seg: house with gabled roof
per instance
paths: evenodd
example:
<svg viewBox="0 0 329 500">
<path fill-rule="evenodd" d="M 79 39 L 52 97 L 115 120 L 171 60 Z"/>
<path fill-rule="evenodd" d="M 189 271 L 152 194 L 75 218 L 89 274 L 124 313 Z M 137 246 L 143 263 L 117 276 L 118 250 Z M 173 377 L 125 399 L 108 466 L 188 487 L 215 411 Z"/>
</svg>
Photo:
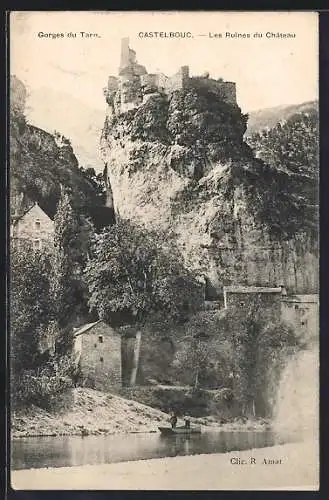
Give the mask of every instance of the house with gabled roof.
<svg viewBox="0 0 329 500">
<path fill-rule="evenodd" d="M 11 221 L 10 234 L 12 245 L 16 246 L 26 245 L 31 246 L 36 250 L 41 250 L 42 248 L 46 248 L 53 244 L 54 232 L 54 223 L 53 221 L 36 202 L 29 201 L 28 203 L 24 203 L 24 206 L 20 205 L 11 216 Z"/>
<path fill-rule="evenodd" d="M 84 383 L 95 389 L 115 392 L 122 387 L 121 337 L 120 332 L 111 327 L 101 320 L 95 322 L 85 324 L 73 329 L 73 354 L 76 365 L 79 366 Z"/>
</svg>

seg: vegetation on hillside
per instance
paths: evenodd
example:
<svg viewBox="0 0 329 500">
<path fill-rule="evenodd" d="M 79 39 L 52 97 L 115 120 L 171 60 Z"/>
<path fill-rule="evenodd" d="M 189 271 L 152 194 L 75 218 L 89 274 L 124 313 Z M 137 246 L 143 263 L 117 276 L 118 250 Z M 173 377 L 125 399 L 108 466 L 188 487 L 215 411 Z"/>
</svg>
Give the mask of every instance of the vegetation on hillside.
<svg viewBox="0 0 329 500">
<path fill-rule="evenodd" d="M 280 122 L 284 122 L 294 115 L 301 114 L 306 114 L 318 109 L 318 101 L 310 101 L 299 104 L 277 106 L 272 108 L 267 108 L 249 112 L 248 127 L 246 133 L 247 136 L 257 133 L 265 129 L 270 129 L 276 126 Z"/>
<path fill-rule="evenodd" d="M 318 213 L 319 145 L 319 121 L 317 109 L 307 113 L 293 115 L 285 122 L 279 123 L 271 129 L 254 134 L 247 141 L 264 164 L 264 168 L 254 173 L 258 178 L 258 186 L 249 189 L 250 203 L 257 199 L 257 203 L 254 204 L 256 218 L 261 222 L 268 225 L 270 220 L 270 228 L 275 235 L 282 235 L 289 237 L 305 232 L 316 235 L 318 227 Z"/>
<path fill-rule="evenodd" d="M 48 253 L 35 252 L 31 253 L 28 249 L 17 249 L 13 248 L 11 254 L 10 283 L 10 315 L 11 337 L 11 367 L 16 372 L 21 370 L 34 368 L 38 361 L 40 336 L 43 330 L 47 327 L 53 316 L 53 308 L 50 296 L 50 283 L 51 259 Z"/>
</svg>

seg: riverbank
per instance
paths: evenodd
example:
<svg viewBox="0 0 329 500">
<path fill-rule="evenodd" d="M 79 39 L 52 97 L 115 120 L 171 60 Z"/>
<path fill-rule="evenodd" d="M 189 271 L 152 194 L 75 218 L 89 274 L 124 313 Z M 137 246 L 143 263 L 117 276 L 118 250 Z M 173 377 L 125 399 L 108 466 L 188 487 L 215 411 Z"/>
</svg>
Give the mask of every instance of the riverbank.
<svg viewBox="0 0 329 500">
<path fill-rule="evenodd" d="M 56 412 L 50 412 L 34 406 L 16 411 L 12 411 L 11 434 L 13 438 L 42 436 L 81 435 L 91 435 L 124 433 L 157 432 L 160 425 L 168 425 L 169 415 L 159 410 L 132 400 L 126 399 L 119 396 L 105 393 L 91 389 L 77 388 L 71 391 L 70 396 L 72 400 L 70 407 Z M 250 422 L 242 423 L 238 422 L 222 425 L 213 417 L 206 417 L 202 418 L 191 418 L 191 422 L 201 425 L 204 430 L 217 428 L 229 430 L 240 429 L 264 430 L 265 423 L 259 422 Z"/>
<path fill-rule="evenodd" d="M 158 410 L 136 402 L 114 395 L 86 388 L 74 388 L 70 393 L 71 403 L 69 407 L 52 412 L 33 406 L 12 412 L 12 421 L 11 430 L 13 438 L 41 436 L 80 435 L 91 435 L 133 432 L 151 432 L 157 430 L 157 426 L 167 422 L 168 415 Z"/>
<path fill-rule="evenodd" d="M 111 464 L 45 469 L 35 469 L 14 471 L 10 474 L 13 489 L 39 489 L 70 490 L 74 489 L 105 490 L 249 490 L 317 490 L 319 486 L 318 455 L 318 447 L 315 441 L 282 445 L 271 447 L 221 454 L 199 455 L 147 460 Z"/>
</svg>

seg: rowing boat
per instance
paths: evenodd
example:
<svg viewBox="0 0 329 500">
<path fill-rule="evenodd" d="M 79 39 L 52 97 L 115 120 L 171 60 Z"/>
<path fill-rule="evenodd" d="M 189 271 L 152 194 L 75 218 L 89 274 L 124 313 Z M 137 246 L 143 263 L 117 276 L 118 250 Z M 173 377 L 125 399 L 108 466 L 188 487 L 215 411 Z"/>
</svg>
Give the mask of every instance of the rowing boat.
<svg viewBox="0 0 329 500">
<path fill-rule="evenodd" d="M 181 435 L 200 434 L 201 432 L 201 428 L 200 426 L 197 426 L 189 428 L 183 427 L 177 427 L 173 428 L 169 427 L 158 427 L 162 435 L 168 436 L 173 435 L 179 434 Z"/>
</svg>

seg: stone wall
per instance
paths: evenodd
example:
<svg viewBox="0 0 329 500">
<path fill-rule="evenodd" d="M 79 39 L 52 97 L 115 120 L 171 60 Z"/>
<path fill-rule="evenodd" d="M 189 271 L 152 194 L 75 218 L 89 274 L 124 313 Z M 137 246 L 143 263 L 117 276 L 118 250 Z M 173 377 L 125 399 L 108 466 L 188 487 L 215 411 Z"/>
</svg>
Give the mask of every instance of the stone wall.
<svg viewBox="0 0 329 500">
<path fill-rule="evenodd" d="M 239 315 L 243 315 L 255 305 L 261 310 L 262 318 L 270 322 L 276 322 L 281 316 L 281 310 L 282 292 L 280 288 L 242 287 L 224 287 L 224 300 L 225 308 L 229 309 L 233 308 L 237 311 L 239 311 Z"/>
<path fill-rule="evenodd" d="M 165 332 L 156 327 L 144 329 L 142 333 L 140 355 L 140 368 L 137 377 L 137 384 L 145 384 L 152 383 L 152 380 L 163 384 L 172 383 L 173 379 L 173 374 L 171 369 L 171 365 L 178 347 L 177 339 L 180 337 L 179 327 L 176 331 L 169 329 Z"/>
<path fill-rule="evenodd" d="M 221 99 L 236 105 L 236 84 L 233 82 L 227 82 L 219 81 L 214 79 L 202 77 L 191 77 L 188 84 L 191 88 L 200 89 L 206 89 L 218 95 Z"/>
<path fill-rule="evenodd" d="M 178 72 L 167 80 L 165 88 L 166 93 L 170 93 L 177 90 L 180 90 L 187 87 L 189 78 L 189 67 L 187 66 L 182 66 Z"/>
<path fill-rule="evenodd" d="M 158 92 L 170 95 L 173 91 L 181 90 L 190 86 L 203 87 L 209 88 L 219 94 L 222 99 L 234 104 L 236 103 L 236 86 L 234 82 L 224 82 L 202 77 L 189 78 L 189 66 L 182 66 L 177 73 L 170 77 L 168 77 L 162 73 L 152 74 L 148 74 L 144 66 L 137 63 L 135 51 L 129 48 L 129 38 L 123 38 L 121 45 L 121 55 L 119 71 L 119 79 L 113 76 L 108 77 L 108 84 L 104 92 L 107 101 L 117 113 L 124 113 L 139 106 L 141 103 L 146 101 L 145 97 L 146 95 Z M 115 107 L 115 92 L 118 92 L 120 99 L 119 107 Z"/>
<path fill-rule="evenodd" d="M 121 375 L 122 371 L 121 366 L 121 335 L 112 328 L 102 322 L 97 324 L 89 330 L 77 337 L 76 341 L 81 343 L 80 347 L 81 351 L 80 360 L 80 365 L 83 378 L 94 388 L 99 390 L 114 391 L 122 386 Z"/>
<path fill-rule="evenodd" d="M 153 93 L 158 91 L 158 79 L 156 74 L 146 74 L 141 77 L 141 85 L 143 89 L 143 94 Z"/>
<path fill-rule="evenodd" d="M 282 319 L 294 328 L 302 341 L 310 342 L 319 338 L 319 301 L 317 295 L 300 295 L 296 296 L 285 297 L 282 302 Z"/>
<path fill-rule="evenodd" d="M 53 241 L 54 231 L 54 223 L 36 203 L 29 211 L 12 225 L 12 233 L 13 243 L 28 242 L 32 244 L 35 249 L 46 248 Z"/>
</svg>

